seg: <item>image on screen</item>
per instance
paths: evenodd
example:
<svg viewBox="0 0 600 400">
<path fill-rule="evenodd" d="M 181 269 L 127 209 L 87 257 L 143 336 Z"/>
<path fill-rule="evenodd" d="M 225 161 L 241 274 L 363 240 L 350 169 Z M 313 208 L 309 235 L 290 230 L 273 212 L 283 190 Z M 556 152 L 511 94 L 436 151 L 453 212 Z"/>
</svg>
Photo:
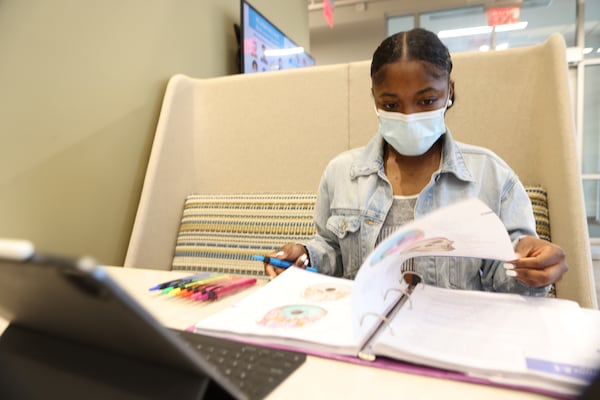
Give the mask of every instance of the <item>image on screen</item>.
<svg viewBox="0 0 600 400">
<path fill-rule="evenodd" d="M 314 59 L 301 47 L 284 34 L 246 1 L 241 0 L 241 72 L 246 73 L 266 72 L 311 66 L 315 64 Z"/>
</svg>

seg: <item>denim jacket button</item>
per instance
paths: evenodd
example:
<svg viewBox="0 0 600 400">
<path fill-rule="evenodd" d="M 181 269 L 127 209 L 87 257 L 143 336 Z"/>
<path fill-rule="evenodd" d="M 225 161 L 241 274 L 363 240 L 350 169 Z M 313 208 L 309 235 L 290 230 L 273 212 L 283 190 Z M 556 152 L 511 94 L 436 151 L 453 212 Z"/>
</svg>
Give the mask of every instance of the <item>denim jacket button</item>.
<svg viewBox="0 0 600 400">
<path fill-rule="evenodd" d="M 346 231 L 347 227 L 347 221 L 345 220 L 343 220 L 341 225 L 341 229 L 342 231 Z"/>
</svg>

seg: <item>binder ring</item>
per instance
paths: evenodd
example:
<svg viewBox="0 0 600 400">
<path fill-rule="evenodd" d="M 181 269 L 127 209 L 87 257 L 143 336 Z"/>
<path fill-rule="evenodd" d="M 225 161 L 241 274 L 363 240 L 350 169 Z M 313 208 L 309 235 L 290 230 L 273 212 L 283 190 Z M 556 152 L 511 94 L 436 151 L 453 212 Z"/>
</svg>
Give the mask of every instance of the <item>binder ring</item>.
<svg viewBox="0 0 600 400">
<path fill-rule="evenodd" d="M 409 305 L 409 309 L 412 309 L 412 302 L 411 298 L 410 293 L 405 290 L 406 289 L 398 288 L 391 288 L 387 290 L 384 295 L 384 301 L 386 300 L 387 296 L 390 291 L 401 292 L 408 299 Z"/>
<path fill-rule="evenodd" d="M 370 316 L 374 316 L 381 321 L 387 326 L 390 331 L 390 335 L 394 336 L 393 330 L 389 324 L 389 319 L 386 317 L 376 313 L 370 312 L 363 315 L 360 320 L 361 327 L 364 321 L 365 317 Z"/>
<path fill-rule="evenodd" d="M 390 288 L 385 292 L 384 297 L 384 301 L 388 300 L 387 299 L 387 295 L 391 292 L 399 292 L 409 297 L 409 295 L 406 290 L 405 290 L 401 288 Z"/>
<path fill-rule="evenodd" d="M 410 285 L 411 289 L 423 281 L 422 275 L 416 272 L 412 271 L 403 271 L 401 278 L 399 282 L 402 286 L 402 282 L 408 283 Z M 390 288 L 385 292 L 384 297 L 384 301 L 388 300 L 387 299 L 387 295 L 392 291 L 396 292 L 400 292 L 404 294 L 408 300 L 409 304 L 409 308 L 412 309 L 411 291 L 407 291 L 406 289 L 398 288 Z M 410 280 L 411 281 L 406 277 L 410 276 Z"/>
</svg>

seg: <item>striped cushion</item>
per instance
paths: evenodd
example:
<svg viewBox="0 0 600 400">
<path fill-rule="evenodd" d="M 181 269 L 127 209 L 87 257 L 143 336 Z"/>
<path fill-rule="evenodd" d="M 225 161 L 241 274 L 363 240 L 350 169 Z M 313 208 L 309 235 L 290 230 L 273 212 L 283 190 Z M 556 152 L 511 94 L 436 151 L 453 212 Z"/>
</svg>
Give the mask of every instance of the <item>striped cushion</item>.
<svg viewBox="0 0 600 400">
<path fill-rule="evenodd" d="M 182 219 L 177 239 L 172 269 L 177 270 L 202 270 L 265 277 L 262 263 L 251 260 L 253 254 L 264 255 L 289 242 L 305 242 L 314 235 L 313 211 L 316 198 L 314 193 L 244 193 L 227 195 L 190 195 L 185 199 Z M 527 186 L 526 190 L 532 203 L 538 235 L 545 240 L 551 240 L 546 190 L 538 186 Z"/>
<path fill-rule="evenodd" d="M 541 186 L 527 186 L 525 188 L 531 202 L 536 223 L 536 231 L 540 238 L 551 241 L 550 221 L 549 218 L 548 203 L 547 192 Z"/>
<path fill-rule="evenodd" d="M 204 270 L 264 277 L 263 263 L 251 260 L 253 254 L 265 255 L 289 242 L 305 242 L 314 235 L 313 212 L 316 195 L 311 193 L 245 193 L 226 195 L 189 195 L 185 200 L 182 220 L 180 225 L 173 262 L 173 270 Z"/>
<path fill-rule="evenodd" d="M 536 226 L 536 231 L 539 237 L 544 240 L 551 241 L 551 237 L 550 222 L 548 206 L 548 198 L 546 190 L 539 186 L 526 186 L 525 189 L 528 195 L 532 205 Z M 552 284 L 547 297 L 556 297 L 556 289 L 554 284 Z"/>
</svg>

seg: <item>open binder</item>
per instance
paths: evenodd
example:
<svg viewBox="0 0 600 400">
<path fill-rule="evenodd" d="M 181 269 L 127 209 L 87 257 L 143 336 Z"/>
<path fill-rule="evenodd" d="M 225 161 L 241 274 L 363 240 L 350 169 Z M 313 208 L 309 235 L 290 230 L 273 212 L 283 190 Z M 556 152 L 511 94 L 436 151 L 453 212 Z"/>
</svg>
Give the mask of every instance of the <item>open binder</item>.
<svg viewBox="0 0 600 400">
<path fill-rule="evenodd" d="M 193 328 L 194 332 L 302 351 L 309 354 L 400 371 L 531 391 L 562 398 L 574 397 L 592 380 L 600 365 L 600 312 L 582 309 L 573 301 L 497 293 L 448 289 L 425 285 L 419 275 L 399 268 L 406 259 L 421 254 L 417 242 L 442 235 L 452 240 L 454 255 L 460 250 L 461 255 L 508 261 L 514 257 L 512 245 L 501 222 L 480 201 L 468 201 L 413 222 L 383 241 L 366 260 L 354 280 L 316 274 L 292 267 L 262 288 L 232 307 L 198 322 Z M 425 233 L 415 241 L 398 244 L 407 231 L 417 229 Z"/>
</svg>

